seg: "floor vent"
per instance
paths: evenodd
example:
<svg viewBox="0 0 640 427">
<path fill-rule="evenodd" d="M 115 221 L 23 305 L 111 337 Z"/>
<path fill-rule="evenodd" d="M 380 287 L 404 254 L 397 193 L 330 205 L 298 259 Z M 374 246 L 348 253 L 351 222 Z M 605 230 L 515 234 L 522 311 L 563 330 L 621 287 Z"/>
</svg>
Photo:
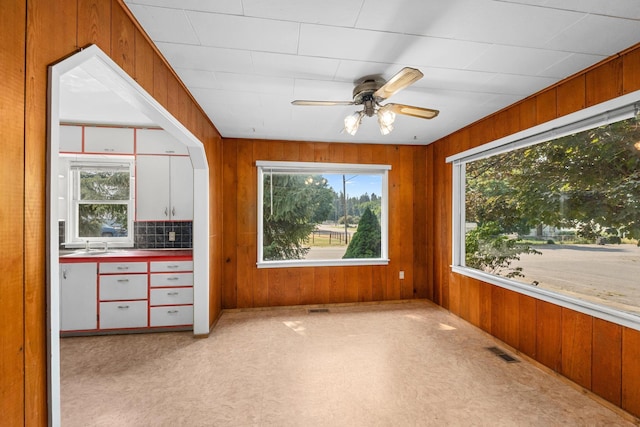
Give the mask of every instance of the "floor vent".
<svg viewBox="0 0 640 427">
<path fill-rule="evenodd" d="M 313 309 L 308 309 L 308 313 L 310 314 L 323 313 L 329 313 L 329 309 L 327 308 L 311 308 Z"/>
<path fill-rule="evenodd" d="M 506 353 L 501 349 L 497 347 L 487 347 L 487 349 L 501 358 L 505 361 L 509 363 L 515 363 L 520 361 Z"/>
</svg>

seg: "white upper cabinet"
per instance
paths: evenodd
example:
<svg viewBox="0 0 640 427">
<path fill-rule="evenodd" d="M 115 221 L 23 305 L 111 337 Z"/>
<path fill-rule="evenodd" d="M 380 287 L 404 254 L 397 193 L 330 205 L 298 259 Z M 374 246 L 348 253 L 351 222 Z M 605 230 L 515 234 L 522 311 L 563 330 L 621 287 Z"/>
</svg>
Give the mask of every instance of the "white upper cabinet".
<svg viewBox="0 0 640 427">
<path fill-rule="evenodd" d="M 193 219 L 193 201 L 194 197 L 193 186 L 193 169 L 190 157 L 179 156 L 171 157 L 170 168 L 171 180 L 170 184 L 171 220 L 180 220 L 184 221 Z"/>
<path fill-rule="evenodd" d="M 166 220 L 193 220 L 193 169 L 190 158 L 186 156 L 173 156 L 139 155 L 136 160 L 136 183 L 137 187 L 136 202 L 136 220 L 141 221 Z"/>
<path fill-rule="evenodd" d="M 84 129 L 84 152 L 89 153 L 114 154 L 134 154 L 134 128 L 91 127 L 87 125 Z"/>
<path fill-rule="evenodd" d="M 165 131 L 161 129 L 136 129 L 136 154 L 144 154 L 189 155 L 187 146 L 182 143 Z"/>
<path fill-rule="evenodd" d="M 75 153 L 82 152 L 82 126 L 66 125 L 60 126 L 59 152 L 66 152 Z"/>
</svg>

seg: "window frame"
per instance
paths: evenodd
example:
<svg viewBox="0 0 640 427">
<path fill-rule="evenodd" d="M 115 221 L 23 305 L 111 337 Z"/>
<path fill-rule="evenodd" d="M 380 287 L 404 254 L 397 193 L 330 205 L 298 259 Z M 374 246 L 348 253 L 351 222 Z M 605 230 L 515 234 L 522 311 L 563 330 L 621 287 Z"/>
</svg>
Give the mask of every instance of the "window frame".
<svg viewBox="0 0 640 427">
<path fill-rule="evenodd" d="M 388 175 L 392 165 L 305 162 L 270 161 L 258 160 L 256 164 L 257 172 L 257 268 L 305 267 L 373 265 L 389 265 L 388 247 Z M 380 175 L 382 180 L 381 209 L 380 225 L 381 229 L 381 258 L 360 258 L 317 260 L 287 260 L 265 261 L 263 257 L 263 224 L 264 208 L 263 203 L 264 197 L 263 182 L 266 171 L 298 173 L 329 174 L 361 174 L 365 173 Z"/>
<path fill-rule="evenodd" d="M 452 164 L 452 258 L 451 271 L 469 277 L 544 301 L 634 329 L 640 331 L 640 316 L 604 305 L 595 303 L 561 293 L 526 285 L 515 280 L 474 269 L 465 266 L 465 167 L 467 163 L 558 138 L 640 115 L 640 90 L 639 90 L 533 127 L 448 157 L 445 162 Z"/>
<path fill-rule="evenodd" d="M 86 247 L 87 243 L 98 242 L 108 242 L 109 247 L 126 248 L 134 246 L 135 239 L 134 232 L 135 200 L 135 161 L 134 156 L 74 156 L 69 158 L 66 167 L 66 172 L 68 177 L 67 200 L 68 201 L 65 232 L 65 247 L 70 248 Z M 80 177 L 80 171 L 84 168 L 96 168 L 105 167 L 112 168 L 118 165 L 128 168 L 129 178 L 129 200 L 114 200 L 96 201 L 102 204 L 127 204 L 127 236 L 121 236 L 105 237 L 101 236 L 91 237 L 79 237 L 79 206 L 86 203 L 79 199 Z"/>
</svg>

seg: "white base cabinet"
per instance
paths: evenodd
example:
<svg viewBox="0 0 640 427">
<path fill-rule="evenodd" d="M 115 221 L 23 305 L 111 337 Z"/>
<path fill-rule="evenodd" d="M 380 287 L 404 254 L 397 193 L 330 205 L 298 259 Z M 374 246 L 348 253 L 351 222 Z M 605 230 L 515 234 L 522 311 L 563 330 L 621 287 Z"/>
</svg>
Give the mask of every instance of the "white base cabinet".
<svg viewBox="0 0 640 427">
<path fill-rule="evenodd" d="M 89 263 L 72 263 L 60 265 L 60 331 L 92 330 L 97 328 L 97 310 L 96 306 L 97 292 L 97 263 L 93 262 Z"/>
<path fill-rule="evenodd" d="M 190 325 L 193 321 L 193 261 L 158 261 L 150 263 L 150 326 L 169 326 Z"/>
<path fill-rule="evenodd" d="M 154 261 L 155 257 L 116 260 L 107 258 L 88 263 L 81 260 L 60 263 L 60 317 L 62 333 L 87 335 L 134 329 L 138 332 L 143 329 L 178 327 L 185 328 L 193 325 L 193 261 L 184 257 L 173 259 L 164 255 L 161 261 Z"/>
</svg>

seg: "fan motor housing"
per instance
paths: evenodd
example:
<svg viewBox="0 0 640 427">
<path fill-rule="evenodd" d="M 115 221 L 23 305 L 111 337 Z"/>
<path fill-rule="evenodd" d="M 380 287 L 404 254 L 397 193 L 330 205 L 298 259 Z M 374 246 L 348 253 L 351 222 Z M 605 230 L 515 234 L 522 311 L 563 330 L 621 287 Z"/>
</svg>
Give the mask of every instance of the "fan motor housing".
<svg viewBox="0 0 640 427">
<path fill-rule="evenodd" d="M 384 84 L 373 80 L 367 80 L 354 87 L 353 93 L 353 100 L 354 104 L 358 105 L 362 104 L 368 100 L 373 100 L 377 102 L 379 100 L 375 100 L 373 94 Z"/>
</svg>

